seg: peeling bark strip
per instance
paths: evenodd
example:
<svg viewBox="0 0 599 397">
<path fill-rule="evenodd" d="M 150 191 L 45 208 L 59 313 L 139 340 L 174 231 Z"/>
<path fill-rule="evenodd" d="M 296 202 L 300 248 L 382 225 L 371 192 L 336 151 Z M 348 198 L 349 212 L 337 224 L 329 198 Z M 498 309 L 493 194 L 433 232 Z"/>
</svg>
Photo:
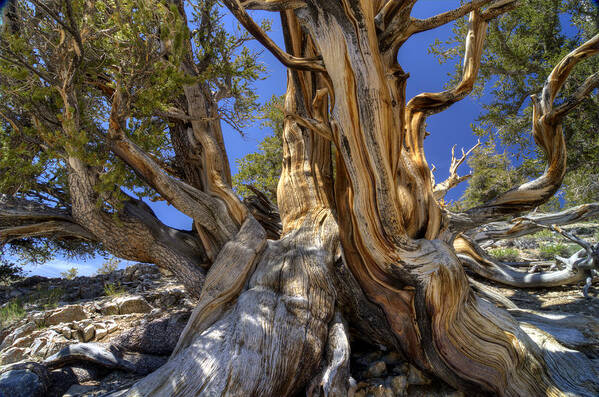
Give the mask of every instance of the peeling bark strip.
<svg viewBox="0 0 599 397">
<path fill-rule="evenodd" d="M 0 244 L 9 243 L 11 240 L 32 237 L 74 238 L 83 240 L 94 241 L 98 241 L 95 236 L 76 222 L 68 211 L 49 207 L 39 204 L 32 203 L 25 200 L 0 194 Z"/>
</svg>

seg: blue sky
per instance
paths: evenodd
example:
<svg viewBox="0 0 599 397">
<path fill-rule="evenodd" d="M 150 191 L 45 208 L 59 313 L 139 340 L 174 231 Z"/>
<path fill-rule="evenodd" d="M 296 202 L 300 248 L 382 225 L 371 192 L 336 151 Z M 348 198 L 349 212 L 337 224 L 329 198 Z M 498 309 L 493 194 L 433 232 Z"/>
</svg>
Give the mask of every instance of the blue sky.
<svg viewBox="0 0 599 397">
<path fill-rule="evenodd" d="M 458 151 L 462 147 L 467 149 L 473 146 L 477 140 L 473 135 L 470 126 L 481 111 L 480 100 L 466 98 L 444 112 L 429 117 L 427 130 L 432 134 L 424 141 L 428 162 L 436 166 L 436 180 L 441 181 L 447 177 L 451 156 L 451 146 L 456 143 Z M 408 99 L 422 92 L 434 92 L 443 90 L 449 74 L 454 70 L 454 64 L 450 63 L 440 65 L 433 55 L 428 54 L 428 48 L 436 38 L 443 40 L 451 37 L 451 24 L 440 28 L 419 34 L 410 39 L 402 48 L 399 54 L 399 62 L 410 75 L 407 88 Z M 233 174 L 237 172 L 235 160 L 255 151 L 259 141 L 271 132 L 260 128 L 258 123 L 244 131 L 245 138 L 223 122 L 223 133 Z M 286 76 L 285 68 L 267 51 L 263 51 L 261 60 L 265 65 L 269 75 L 263 80 L 256 82 L 255 88 L 261 102 L 265 102 L 274 95 L 285 94 Z M 61 258 L 41 266 L 27 268 L 31 275 L 37 274 L 56 278 L 62 272 L 72 267 L 78 267 L 80 276 L 94 273 L 105 259 L 98 257 L 87 261 L 71 261 Z M 154 209 L 161 220 L 168 225 L 183 229 L 190 229 L 192 220 L 165 203 L 149 203 Z M 459 6 L 459 0 L 423 0 L 417 3 L 413 11 L 413 17 L 426 18 Z M 252 16 L 257 20 L 269 17 L 273 23 L 270 35 L 280 47 L 284 47 L 278 15 L 266 12 L 252 12 Z M 449 192 L 448 199 L 453 200 L 458 199 L 463 191 L 465 184 Z M 232 30 L 237 28 L 237 23 L 228 13 L 223 20 Z M 463 174 L 469 172 L 465 163 L 459 171 Z M 250 43 L 250 47 L 261 49 L 260 43 Z M 123 261 L 121 267 L 125 266 L 129 262 Z"/>
</svg>

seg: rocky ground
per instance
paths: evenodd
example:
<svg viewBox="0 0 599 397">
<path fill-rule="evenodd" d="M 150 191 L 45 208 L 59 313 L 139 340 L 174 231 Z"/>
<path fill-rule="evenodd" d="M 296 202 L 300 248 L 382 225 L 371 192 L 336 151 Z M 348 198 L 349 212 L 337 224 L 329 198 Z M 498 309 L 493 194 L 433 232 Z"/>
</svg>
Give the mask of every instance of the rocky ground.
<svg viewBox="0 0 599 397">
<path fill-rule="evenodd" d="M 143 376 L 161 366 L 167 359 L 184 327 L 194 304 L 185 297 L 183 288 L 169 275 L 160 273 L 155 266 L 136 264 L 125 269 L 93 277 L 77 277 L 71 280 L 29 277 L 8 287 L 0 287 L 0 310 L 4 310 L 18 299 L 22 304 L 24 313 L 3 323 L 0 332 L 0 396 L 99 396 L 128 387 Z M 352 343 L 351 371 L 355 384 L 355 397 L 378 396 L 450 396 L 456 397 L 465 395 L 430 377 L 405 361 L 399 354 L 376 347 Z M 549 326 L 538 318 L 539 312 L 563 323 L 573 324 L 581 317 L 588 332 L 579 337 L 571 332 L 562 343 L 583 351 L 592 358 L 599 359 L 599 298 L 585 299 L 580 286 L 535 290 L 516 290 L 485 282 L 487 286 L 505 296 L 523 310 L 515 312 L 521 319 L 542 328 Z M 553 235 L 542 234 L 532 237 L 525 237 L 512 242 L 497 242 L 495 247 L 500 255 L 518 253 L 513 265 L 535 271 L 548 267 L 553 261 L 537 261 L 548 244 L 557 244 Z M 574 230 L 590 241 L 594 241 L 597 228 L 585 226 Z M 591 288 L 591 295 L 596 295 L 597 289 Z"/>
</svg>

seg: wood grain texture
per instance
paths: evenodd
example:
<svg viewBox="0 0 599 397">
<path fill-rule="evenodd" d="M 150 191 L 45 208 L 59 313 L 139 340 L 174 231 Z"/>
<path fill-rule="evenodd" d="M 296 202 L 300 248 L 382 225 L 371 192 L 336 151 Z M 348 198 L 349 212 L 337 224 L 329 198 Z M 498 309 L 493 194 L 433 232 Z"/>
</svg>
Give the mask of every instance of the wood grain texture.
<svg viewBox="0 0 599 397">
<path fill-rule="evenodd" d="M 198 190 L 223 204 L 222 214 L 233 225 L 220 240 L 207 233 L 210 223 L 194 215 L 199 237 L 212 263 L 200 301 L 169 363 L 128 390 L 130 396 L 182 396 L 193 395 L 286 396 L 301 393 L 340 395 L 351 392 L 347 362 L 350 332 L 371 332 L 368 338 L 394 348 L 422 369 L 470 395 L 531 396 L 596 395 L 599 385 L 592 360 L 561 345 L 556 338 L 529 323 L 522 327 L 510 313 L 490 302 L 501 300 L 475 295 L 458 254 L 467 251 L 458 233 L 530 208 L 548 200 L 562 182 L 567 159 L 560 120 L 598 83 L 591 76 L 568 103 L 554 108 L 556 97 L 575 64 L 599 52 L 599 35 L 568 55 L 552 71 L 539 98 L 533 100 L 533 135 L 549 161 L 543 176 L 511 190 L 492 202 L 457 215 L 446 212 L 438 203 L 445 186 L 436 190 L 423 148 L 426 118 L 465 98 L 472 91 L 480 66 L 488 21 L 518 4 L 516 0 L 475 0 L 428 19 L 416 20 L 410 16 L 415 0 L 246 1 L 228 0 L 223 2 L 250 33 L 289 68 L 283 139 L 283 165 L 277 195 L 282 229 L 278 240 L 266 240 L 267 233 L 231 191 L 220 127 L 202 119 L 214 115 L 202 84 L 186 86 L 184 113 L 192 118 L 189 143 L 202 148 L 202 175 Z M 397 50 L 412 35 L 444 24 L 470 13 L 462 77 L 455 87 L 436 93 L 421 93 L 408 102 L 405 90 L 408 76 L 397 62 Z M 251 19 L 244 6 L 280 12 L 286 48 L 283 52 Z M 73 190 L 89 190 L 89 171 L 72 162 Z M 121 153 L 142 176 L 151 162 L 133 160 L 134 146 Z M 580 276 L 575 272 L 557 281 L 564 282 Z M 74 218 L 90 215 L 81 209 L 73 212 Z M 464 243 L 472 255 L 485 256 Z M 193 198 L 206 204 L 201 193 Z"/>
</svg>

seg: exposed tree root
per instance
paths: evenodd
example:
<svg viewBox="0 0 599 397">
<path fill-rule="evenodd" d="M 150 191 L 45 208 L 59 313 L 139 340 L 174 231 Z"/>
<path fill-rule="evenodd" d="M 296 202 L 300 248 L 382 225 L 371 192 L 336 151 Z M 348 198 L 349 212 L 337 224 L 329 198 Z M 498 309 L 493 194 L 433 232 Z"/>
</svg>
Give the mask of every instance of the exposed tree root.
<svg viewBox="0 0 599 397">
<path fill-rule="evenodd" d="M 346 325 L 340 313 L 336 312 L 329 328 L 327 343 L 326 355 L 324 365 L 317 377 L 311 382 L 306 392 L 306 397 L 341 397 L 352 396 L 356 386 L 355 382 L 350 376 L 350 351 L 349 336 Z"/>
<path fill-rule="evenodd" d="M 317 370 L 326 347 L 328 324 L 333 315 L 334 289 L 326 280 L 334 262 L 332 241 L 324 241 L 307 225 L 275 242 L 269 242 L 245 288 L 238 298 L 231 302 L 212 324 L 203 330 L 202 324 L 191 321 L 181 337 L 179 345 L 168 363 L 129 390 L 128 396 L 187 396 L 200 394 L 211 396 L 282 396 L 291 395 L 301 389 Z M 325 219 L 311 219 L 306 222 L 318 222 L 325 228 L 335 227 L 333 220 L 325 215 Z"/>
<path fill-rule="evenodd" d="M 582 268 L 577 267 L 576 263 L 587 256 L 584 250 L 579 251 L 569 258 L 566 267 L 561 270 L 537 273 L 530 273 L 523 271 L 517 270 L 506 264 L 498 261 L 493 258 L 471 240 L 464 236 L 460 236 L 454 242 L 454 247 L 458 256 L 465 267 L 474 273 L 482 277 L 510 286 L 524 288 L 554 287 L 578 283 L 586 279 L 588 271 Z"/>
<path fill-rule="evenodd" d="M 533 213 L 518 217 L 508 222 L 492 222 L 465 232 L 467 236 L 471 237 L 473 241 L 480 243 L 484 241 L 519 237 L 537 232 L 547 226 L 554 225 L 565 225 L 583 221 L 599 215 L 599 203 L 589 203 L 574 207 L 555 213 Z"/>
</svg>

